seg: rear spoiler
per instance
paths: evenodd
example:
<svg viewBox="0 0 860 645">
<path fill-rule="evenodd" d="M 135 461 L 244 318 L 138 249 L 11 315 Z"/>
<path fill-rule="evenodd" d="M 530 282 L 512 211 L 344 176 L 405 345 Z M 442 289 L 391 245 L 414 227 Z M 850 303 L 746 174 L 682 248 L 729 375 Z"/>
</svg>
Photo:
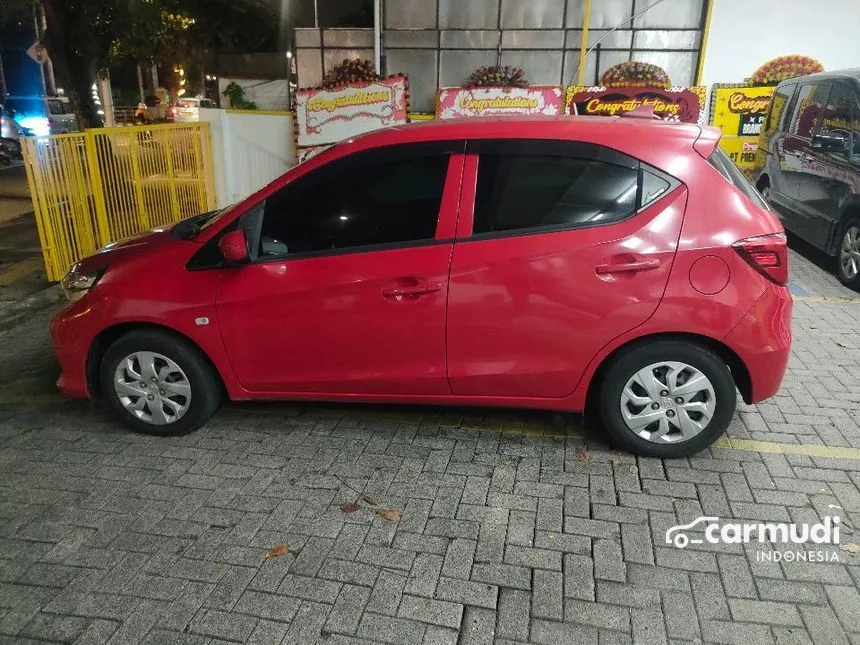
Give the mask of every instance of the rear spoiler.
<svg viewBox="0 0 860 645">
<path fill-rule="evenodd" d="M 712 155 L 717 146 L 722 135 L 722 132 L 719 128 L 711 126 L 702 126 L 699 136 L 693 144 L 694 149 L 704 158 L 707 159 Z"/>
</svg>

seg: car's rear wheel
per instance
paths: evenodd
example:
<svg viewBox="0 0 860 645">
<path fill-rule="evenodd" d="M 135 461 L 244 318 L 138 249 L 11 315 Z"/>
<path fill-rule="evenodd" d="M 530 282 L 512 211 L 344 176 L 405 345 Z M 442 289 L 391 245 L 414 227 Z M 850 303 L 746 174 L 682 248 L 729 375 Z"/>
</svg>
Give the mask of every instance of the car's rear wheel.
<svg viewBox="0 0 860 645">
<path fill-rule="evenodd" d="M 604 375 L 597 400 L 601 421 L 612 443 L 638 455 L 665 458 L 675 458 L 694 454 L 710 446 L 726 429 L 736 409 L 736 392 L 734 380 L 725 362 L 710 350 L 692 342 L 681 340 L 658 340 L 634 346 L 615 357 Z"/>
<path fill-rule="evenodd" d="M 860 218 L 852 217 L 841 230 L 841 237 L 838 248 L 836 273 L 839 279 L 844 285 L 856 290 L 860 290 Z"/>
<path fill-rule="evenodd" d="M 195 347 L 177 336 L 159 330 L 142 329 L 132 331 L 119 338 L 107 350 L 101 363 L 100 378 L 103 395 L 118 418 L 135 431 L 162 436 L 173 436 L 187 434 L 202 426 L 216 411 L 222 399 L 221 383 L 211 366 Z"/>
</svg>

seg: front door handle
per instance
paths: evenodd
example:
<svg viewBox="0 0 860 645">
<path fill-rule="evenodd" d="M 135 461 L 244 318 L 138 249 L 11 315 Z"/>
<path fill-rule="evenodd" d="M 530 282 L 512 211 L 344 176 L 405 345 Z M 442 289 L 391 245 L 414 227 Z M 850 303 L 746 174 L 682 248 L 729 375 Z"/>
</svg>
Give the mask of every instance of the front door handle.
<svg viewBox="0 0 860 645">
<path fill-rule="evenodd" d="M 630 273 L 655 269 L 659 267 L 661 263 L 660 259 L 656 258 L 648 258 L 630 262 L 613 264 L 606 264 L 597 266 L 595 270 L 598 275 L 603 275 L 619 273 Z"/>
<path fill-rule="evenodd" d="M 399 300 L 414 299 L 426 295 L 440 291 L 442 288 L 442 283 L 437 283 L 426 282 L 417 284 L 405 286 L 399 286 L 386 288 L 381 291 L 384 298 L 395 300 Z"/>
</svg>

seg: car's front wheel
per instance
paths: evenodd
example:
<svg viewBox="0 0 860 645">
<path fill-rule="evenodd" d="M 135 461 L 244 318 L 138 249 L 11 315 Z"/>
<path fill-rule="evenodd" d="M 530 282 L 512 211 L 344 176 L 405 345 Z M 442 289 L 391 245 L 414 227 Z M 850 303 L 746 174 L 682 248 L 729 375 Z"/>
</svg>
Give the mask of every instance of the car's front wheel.
<svg viewBox="0 0 860 645">
<path fill-rule="evenodd" d="M 117 339 L 106 351 L 101 364 L 100 379 L 103 395 L 116 415 L 127 425 L 136 431 L 161 436 L 173 436 L 186 434 L 202 426 L 216 411 L 222 399 L 222 386 L 212 367 L 196 348 L 183 339 L 163 331 L 154 329 L 133 330 Z"/>
<path fill-rule="evenodd" d="M 658 340 L 632 347 L 614 358 L 604 375 L 597 400 L 601 421 L 612 443 L 638 455 L 665 458 L 676 458 L 694 454 L 710 446 L 727 428 L 735 412 L 737 395 L 733 378 L 725 362 L 707 348 L 686 340 Z"/>
<path fill-rule="evenodd" d="M 860 290 L 860 218 L 854 217 L 848 221 L 842 230 L 842 236 L 838 247 L 837 264 L 837 276 L 843 284 L 855 290 Z"/>
</svg>

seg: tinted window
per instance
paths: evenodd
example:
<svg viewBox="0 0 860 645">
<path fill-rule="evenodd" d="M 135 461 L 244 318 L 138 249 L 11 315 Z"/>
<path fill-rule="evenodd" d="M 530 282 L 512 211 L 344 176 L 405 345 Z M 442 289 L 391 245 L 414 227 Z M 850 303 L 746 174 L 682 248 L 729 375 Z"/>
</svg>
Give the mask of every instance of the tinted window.
<svg viewBox="0 0 860 645">
<path fill-rule="evenodd" d="M 287 185 L 266 201 L 259 254 L 265 256 L 327 251 L 356 247 L 430 240 L 434 238 L 448 167 L 449 155 L 438 154 L 417 157 L 370 159 L 361 156 L 323 167 Z"/>
<path fill-rule="evenodd" d="M 670 190 L 671 185 L 669 181 L 647 170 L 642 170 L 641 194 L 639 207 L 646 206 Z"/>
<path fill-rule="evenodd" d="M 792 118 L 790 132 L 800 137 L 809 138 L 820 122 L 826 102 L 829 89 L 829 82 L 801 84 Z"/>
<path fill-rule="evenodd" d="M 845 150 L 853 150 L 852 156 L 860 155 L 860 101 L 854 88 L 845 83 L 834 83 L 828 99 L 821 126 L 821 134 L 829 134 L 843 137 L 845 141 Z"/>
<path fill-rule="evenodd" d="M 789 84 L 777 88 L 773 96 L 765 130 L 769 131 L 781 128 L 785 109 L 794 93 L 797 84 Z"/>
<path fill-rule="evenodd" d="M 759 206 L 768 210 L 769 207 L 755 188 L 747 179 L 743 173 L 722 149 L 718 147 L 707 161 L 724 176 L 724 178 L 735 186 L 749 198 Z"/>
<path fill-rule="evenodd" d="M 638 170 L 595 160 L 561 156 L 485 154 L 480 157 L 474 227 L 474 234 L 548 227 L 568 227 L 601 224 L 617 221 L 635 213 L 637 206 Z"/>
</svg>

